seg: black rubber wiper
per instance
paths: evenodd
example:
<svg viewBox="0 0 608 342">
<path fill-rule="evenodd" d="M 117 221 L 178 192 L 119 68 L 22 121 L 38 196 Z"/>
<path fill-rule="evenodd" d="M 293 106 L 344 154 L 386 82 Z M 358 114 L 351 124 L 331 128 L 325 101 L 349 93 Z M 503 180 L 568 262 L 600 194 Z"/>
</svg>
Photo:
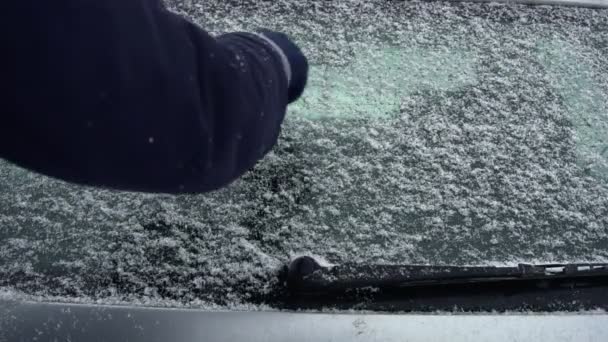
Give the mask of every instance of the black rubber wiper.
<svg viewBox="0 0 608 342">
<path fill-rule="evenodd" d="M 309 294 L 359 289 L 363 288 L 390 289 L 438 285 L 494 283 L 498 282 L 540 280 L 545 281 L 573 279 L 580 279 L 592 277 L 608 277 L 608 264 L 598 263 L 563 264 L 546 264 L 540 265 L 520 264 L 516 267 L 423 266 L 415 265 L 345 265 L 329 267 L 322 267 L 313 257 L 300 257 L 291 262 L 287 271 L 287 286 L 292 293 Z"/>
<path fill-rule="evenodd" d="M 608 308 L 608 263 L 545 264 L 541 265 L 521 264 L 511 267 L 422 266 L 418 265 L 369 265 L 351 264 L 323 267 L 312 257 L 300 257 L 291 262 L 281 275 L 288 294 L 282 299 L 282 306 L 296 309 L 334 307 L 392 311 L 397 310 L 438 310 L 458 307 L 467 310 L 517 310 L 521 309 L 544 310 L 572 310 L 596 308 Z"/>
</svg>

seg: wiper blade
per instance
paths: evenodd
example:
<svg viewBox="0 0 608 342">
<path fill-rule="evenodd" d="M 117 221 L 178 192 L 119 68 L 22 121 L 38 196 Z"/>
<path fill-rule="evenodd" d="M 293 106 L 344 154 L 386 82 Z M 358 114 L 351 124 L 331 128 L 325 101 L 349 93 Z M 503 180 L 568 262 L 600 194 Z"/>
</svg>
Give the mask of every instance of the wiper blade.
<svg viewBox="0 0 608 342">
<path fill-rule="evenodd" d="M 585 284 L 584 280 L 595 279 L 608 280 L 608 264 L 600 263 L 546 264 L 540 265 L 520 264 L 515 267 L 422 266 L 418 265 L 344 265 L 328 267 L 321 266 L 313 257 L 299 257 L 292 262 L 285 271 L 287 287 L 290 293 L 294 295 L 307 295 L 324 294 L 367 289 L 374 291 L 393 291 L 407 288 L 474 284 L 479 285 L 497 283 L 525 282 L 537 287 L 550 287 L 554 281 L 560 283 L 576 280 L 573 286 Z"/>
<path fill-rule="evenodd" d="M 608 310 L 608 263 L 544 264 L 540 265 L 522 264 L 511 267 L 426 266 L 420 265 L 373 265 L 347 264 L 335 266 L 323 266 L 312 257 L 300 257 L 286 265 L 272 291 L 252 299 L 257 302 L 288 310 L 315 309 L 366 310 L 387 312 L 452 310 L 473 311 L 505 311 L 509 310 L 544 311 L 573 311 L 599 309 Z"/>
</svg>

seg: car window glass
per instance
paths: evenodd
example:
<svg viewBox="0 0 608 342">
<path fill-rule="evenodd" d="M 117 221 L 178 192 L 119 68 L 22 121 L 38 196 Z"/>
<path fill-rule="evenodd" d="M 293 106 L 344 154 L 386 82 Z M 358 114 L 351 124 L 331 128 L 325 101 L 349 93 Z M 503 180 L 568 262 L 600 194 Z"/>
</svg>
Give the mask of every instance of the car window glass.
<svg viewBox="0 0 608 342">
<path fill-rule="evenodd" d="M 171 1 L 171 7 L 217 34 L 266 27 L 286 32 L 300 44 L 312 63 L 310 84 L 301 100 L 290 106 L 278 145 L 249 173 L 226 189 L 208 194 L 176 196 L 116 192 L 66 184 L 0 162 L 0 287 L 36 298 L 218 308 L 251 308 L 255 299 L 277 288 L 276 271 L 293 257 L 304 254 L 317 256 L 329 263 L 392 263 L 478 265 L 547 262 L 605 261 L 608 256 L 608 107 L 608 16 L 604 10 L 433 2 L 275 2 Z"/>
</svg>

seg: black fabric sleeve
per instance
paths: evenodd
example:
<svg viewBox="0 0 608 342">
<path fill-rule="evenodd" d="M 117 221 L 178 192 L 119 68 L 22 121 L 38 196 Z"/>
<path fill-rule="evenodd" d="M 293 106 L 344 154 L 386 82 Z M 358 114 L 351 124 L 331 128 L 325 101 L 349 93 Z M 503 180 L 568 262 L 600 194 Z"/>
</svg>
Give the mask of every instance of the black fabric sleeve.
<svg viewBox="0 0 608 342">
<path fill-rule="evenodd" d="M 76 183 L 123 190 L 168 193 L 196 193 L 214 190 L 229 184 L 256 164 L 276 143 L 287 105 L 287 80 L 280 56 L 265 40 L 252 33 L 234 33 L 213 37 L 196 25 L 167 10 L 157 0 L 57 0 L 51 1 L 20 0 L 4 3 L 0 12 L 3 50 L 0 60 L 2 110 L 0 114 L 0 157 L 43 174 Z"/>
</svg>

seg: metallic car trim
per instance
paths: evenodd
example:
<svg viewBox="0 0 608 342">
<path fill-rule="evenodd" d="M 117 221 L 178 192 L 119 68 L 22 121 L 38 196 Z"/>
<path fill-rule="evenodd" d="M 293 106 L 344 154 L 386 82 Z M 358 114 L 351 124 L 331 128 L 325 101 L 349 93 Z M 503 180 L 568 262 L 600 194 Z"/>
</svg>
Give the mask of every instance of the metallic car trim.
<svg viewBox="0 0 608 342">
<path fill-rule="evenodd" d="M 583 7 L 596 8 L 608 8 L 608 0 L 448 0 L 454 2 L 477 2 L 500 3 L 516 4 L 537 5 L 546 5 L 569 6 Z"/>
<path fill-rule="evenodd" d="M 608 315 L 601 313 L 575 314 L 490 314 L 484 315 L 454 314 L 450 315 L 438 314 L 404 314 L 398 315 L 378 314 L 310 313 L 275 312 L 210 312 L 198 310 L 40 303 L 0 301 L 0 341 L 58 340 L 63 341 L 181 341 L 294 341 L 406 341 L 520 341 L 605 341 L 608 334 Z"/>
</svg>

